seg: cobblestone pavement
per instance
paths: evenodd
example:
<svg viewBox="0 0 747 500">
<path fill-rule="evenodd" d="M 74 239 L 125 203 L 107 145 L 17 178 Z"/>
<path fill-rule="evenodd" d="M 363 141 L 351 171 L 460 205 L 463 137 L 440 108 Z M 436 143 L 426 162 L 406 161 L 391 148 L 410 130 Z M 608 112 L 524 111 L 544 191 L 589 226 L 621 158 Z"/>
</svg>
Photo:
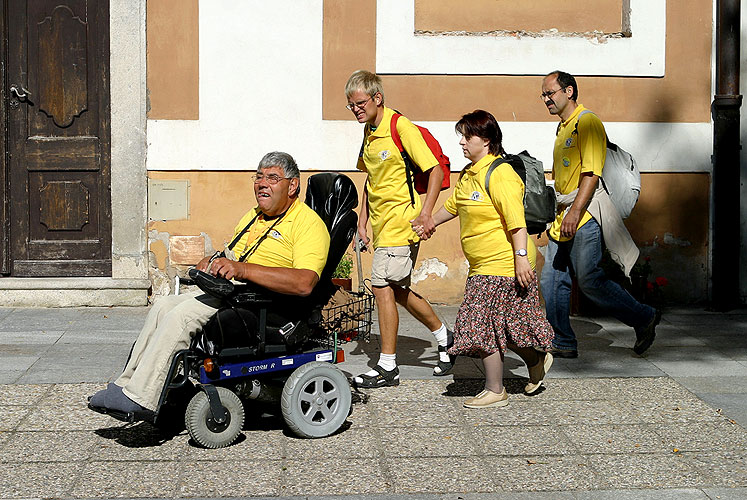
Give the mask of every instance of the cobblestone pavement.
<svg viewBox="0 0 747 500">
<path fill-rule="evenodd" d="M 0 389 L 0 498 L 65 498 L 284 497 L 336 496 L 340 498 L 456 499 L 519 498 L 536 499 L 747 498 L 747 434 L 744 424 L 746 314 L 717 315 L 689 310 L 669 311 L 652 350 L 643 357 L 630 354 L 631 334 L 609 319 L 574 319 L 582 353 L 577 360 L 557 360 L 542 390 L 530 397 L 522 394 L 527 369 L 507 355 L 506 372 L 510 404 L 504 408 L 471 411 L 460 406 L 463 399 L 481 390 L 480 364 L 460 357 L 454 375 L 440 379 L 429 375 L 436 358 L 431 339 L 404 323 L 399 359 L 404 379 L 401 386 L 355 394 L 353 410 L 342 430 L 332 437 L 316 440 L 298 439 L 285 428 L 276 405 L 248 406 L 247 421 L 237 444 L 221 450 L 197 448 L 177 421 L 171 429 L 158 429 L 146 423 L 125 424 L 86 409 L 86 398 L 116 375 L 145 315 L 144 308 L 70 311 L 0 310 L 0 357 L 2 381 Z M 375 334 L 369 344 L 348 344 L 344 369 L 349 375 L 366 366 L 377 347 Z M 438 308 L 447 323 L 455 308 Z"/>
</svg>

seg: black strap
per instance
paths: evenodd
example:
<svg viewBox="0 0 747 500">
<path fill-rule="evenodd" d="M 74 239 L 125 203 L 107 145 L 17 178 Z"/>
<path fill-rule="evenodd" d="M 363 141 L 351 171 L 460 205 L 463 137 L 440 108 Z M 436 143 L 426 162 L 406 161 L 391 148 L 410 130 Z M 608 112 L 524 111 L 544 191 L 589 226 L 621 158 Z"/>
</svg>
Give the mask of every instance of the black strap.
<svg viewBox="0 0 747 500">
<path fill-rule="evenodd" d="M 238 242 L 241 238 L 248 230 L 253 223 L 254 223 L 261 213 L 261 212 L 254 216 L 254 218 L 251 219 L 251 220 L 244 228 L 234 239 L 227 247 L 230 250 L 234 249 L 233 248 Z"/>
<path fill-rule="evenodd" d="M 261 243 L 265 240 L 268 235 L 286 214 L 287 210 L 280 215 L 276 217 L 273 223 L 265 232 L 261 237 L 256 240 L 255 244 L 238 259 L 238 262 L 242 262 L 248 257 L 255 252 Z M 257 218 L 260 215 L 258 214 L 253 220 Z"/>
</svg>

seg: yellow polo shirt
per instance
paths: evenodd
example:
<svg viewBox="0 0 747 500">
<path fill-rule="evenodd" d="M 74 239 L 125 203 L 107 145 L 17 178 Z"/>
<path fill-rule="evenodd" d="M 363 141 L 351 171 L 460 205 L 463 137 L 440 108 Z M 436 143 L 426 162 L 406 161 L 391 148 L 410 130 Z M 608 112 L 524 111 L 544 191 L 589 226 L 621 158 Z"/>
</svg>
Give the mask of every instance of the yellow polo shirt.
<svg viewBox="0 0 747 500">
<path fill-rule="evenodd" d="M 600 119 L 594 113 L 587 113 L 579 119 L 579 114 L 587 108 L 579 104 L 572 115 L 565 121 L 561 123 L 554 145 L 553 158 L 553 173 L 556 191 L 562 194 L 567 194 L 578 188 L 581 174 L 589 172 L 601 177 L 606 155 L 606 135 L 604 127 Z M 560 229 L 565 212 L 560 211 L 550 227 L 549 234 L 551 238 L 557 241 L 566 241 L 572 238 L 560 237 Z M 586 210 L 579 221 L 578 229 L 591 219 L 591 215 Z"/>
<path fill-rule="evenodd" d="M 367 182 L 369 217 L 373 232 L 373 247 L 405 246 L 420 240 L 411 228 L 410 221 L 419 215 L 422 207 L 420 196 L 414 191 L 415 206 L 411 204 L 404 162 L 391 136 L 390 125 L 394 110 L 385 107 L 383 117 L 378 127 L 372 132 L 367 124 L 364 134 L 363 155 L 358 161 L 357 168 L 368 173 Z M 414 163 L 427 171 L 439 163 L 426 144 L 419 130 L 408 118 L 401 116 L 398 121 L 397 128 L 404 148 Z"/>
<path fill-rule="evenodd" d="M 463 252 L 470 265 L 469 275 L 515 276 L 514 253 L 510 231 L 522 227 L 526 227 L 523 202 L 524 185 L 519 176 L 508 163 L 502 163 L 493 170 L 490 179 L 489 198 L 485 188 L 485 177 L 489 166 L 498 157 L 488 154 L 476 163 L 466 166 L 444 208 L 450 213 L 459 216 L 461 241 Z M 532 240 L 527 238 L 527 251 L 531 266 L 535 267 L 536 250 Z"/>
<path fill-rule="evenodd" d="M 325 265 L 330 243 L 330 236 L 322 219 L 306 204 L 296 199 L 283 218 L 272 227 L 276 219 L 266 219 L 261 214 L 232 249 L 237 259 L 249 249 L 266 233 L 268 234 L 252 254 L 247 257 L 246 262 L 269 267 L 275 267 L 312 270 L 320 277 Z M 232 241 L 259 212 L 258 207 L 245 214 L 236 226 Z"/>
</svg>

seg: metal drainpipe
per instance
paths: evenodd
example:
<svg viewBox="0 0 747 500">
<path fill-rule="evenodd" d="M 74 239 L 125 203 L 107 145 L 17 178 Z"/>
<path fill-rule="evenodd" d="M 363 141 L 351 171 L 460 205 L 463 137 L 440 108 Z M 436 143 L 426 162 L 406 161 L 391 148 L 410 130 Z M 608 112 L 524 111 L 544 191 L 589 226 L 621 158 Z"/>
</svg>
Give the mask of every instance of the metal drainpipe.
<svg viewBox="0 0 747 500">
<path fill-rule="evenodd" d="M 740 0 L 717 0 L 716 49 L 716 93 L 712 105 L 712 115 L 714 126 L 712 190 L 713 202 L 713 226 L 711 274 L 711 302 L 713 310 L 724 311 L 737 307 L 740 301 L 739 271 L 740 257 L 740 112 L 742 97 L 739 93 L 740 21 Z"/>
</svg>

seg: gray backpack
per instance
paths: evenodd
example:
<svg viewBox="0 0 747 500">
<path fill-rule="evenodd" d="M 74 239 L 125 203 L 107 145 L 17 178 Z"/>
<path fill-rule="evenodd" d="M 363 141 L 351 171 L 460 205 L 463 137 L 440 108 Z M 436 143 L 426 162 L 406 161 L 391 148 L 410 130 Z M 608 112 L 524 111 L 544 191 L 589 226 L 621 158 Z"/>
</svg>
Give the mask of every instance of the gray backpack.
<svg viewBox="0 0 747 500">
<path fill-rule="evenodd" d="M 539 234 L 546 230 L 547 224 L 553 221 L 556 215 L 556 198 L 554 188 L 546 185 L 544 171 L 542 162 L 533 157 L 526 151 L 523 151 L 517 155 L 506 154 L 503 158 L 496 159 L 487 170 L 485 178 L 485 186 L 486 192 L 490 197 L 489 186 L 490 176 L 495 168 L 502 163 L 509 163 L 521 179 L 525 186 L 524 202 L 526 226 L 529 234 Z"/>
<path fill-rule="evenodd" d="M 627 218 L 633 209 L 639 197 L 641 188 L 640 172 L 634 159 L 629 153 L 607 139 L 607 152 L 601 178 L 603 187 L 607 193 L 623 219 Z M 580 113 L 578 118 L 588 113 L 593 113 L 589 110 L 585 110 Z M 577 135 L 578 120 L 575 127 Z"/>
</svg>

